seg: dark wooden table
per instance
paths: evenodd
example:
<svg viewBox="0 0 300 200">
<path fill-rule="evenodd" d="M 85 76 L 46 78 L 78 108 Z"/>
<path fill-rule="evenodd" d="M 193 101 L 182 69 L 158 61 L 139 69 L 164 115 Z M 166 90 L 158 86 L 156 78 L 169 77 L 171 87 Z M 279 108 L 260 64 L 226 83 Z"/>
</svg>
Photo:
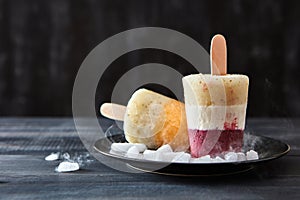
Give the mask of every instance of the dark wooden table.
<svg viewBox="0 0 300 200">
<path fill-rule="evenodd" d="M 300 199 L 300 119 L 249 119 L 247 129 L 252 131 L 256 134 L 272 137 L 286 142 L 291 145 L 292 149 L 288 155 L 279 159 L 265 164 L 250 171 L 240 174 L 215 177 L 174 177 L 150 174 L 137 174 L 121 172 L 107 167 L 95 159 L 78 171 L 69 173 L 58 173 L 53 170 L 60 161 L 47 162 L 43 159 L 51 152 L 67 152 L 71 154 L 84 154 L 86 151 L 77 134 L 72 119 L 68 118 L 1 118 L 0 123 L 0 199 L 129 199 L 240 199 Z M 101 123 L 108 127 L 113 121 L 101 119 Z"/>
</svg>

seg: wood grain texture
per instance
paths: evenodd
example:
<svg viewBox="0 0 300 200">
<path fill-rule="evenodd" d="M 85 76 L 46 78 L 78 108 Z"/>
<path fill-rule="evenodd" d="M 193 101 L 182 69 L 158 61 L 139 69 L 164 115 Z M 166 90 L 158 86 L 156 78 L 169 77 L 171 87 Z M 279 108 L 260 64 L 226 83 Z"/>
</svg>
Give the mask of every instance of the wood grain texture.
<svg viewBox="0 0 300 200">
<path fill-rule="evenodd" d="M 275 0 L 255 1 L 251 0 L 205 1 L 190 1 L 130 0 L 126 1 L 118 0 L 114 1 L 106 0 L 29 0 L 25 1 L 17 0 L 0 0 L 0 116 L 71 116 L 71 94 L 76 73 L 85 57 L 94 47 L 107 38 L 122 31 L 137 27 L 154 26 L 173 29 L 188 35 L 200 43 L 205 49 L 209 51 L 210 38 L 217 33 L 224 34 L 227 40 L 228 50 L 228 73 L 243 73 L 250 77 L 249 109 L 248 116 L 283 117 L 300 116 L 299 70 L 300 60 L 299 51 L 300 34 L 298 20 L 300 16 L 299 8 L 300 2 L 291 0 L 285 1 Z M 95 103 L 98 107 L 104 102 L 110 102 L 110 98 L 114 85 L 123 73 L 138 65 L 149 62 L 166 64 L 186 75 L 196 71 L 183 59 L 170 53 L 157 50 L 147 49 L 126 54 L 111 64 L 110 68 L 101 79 L 103 85 L 99 85 Z M 163 90 L 166 95 L 172 96 L 171 91 Z"/>
<path fill-rule="evenodd" d="M 293 151 L 286 156 L 260 166 L 249 172 L 235 175 L 216 177 L 175 177 L 147 174 L 135 174 L 120 172 L 109 168 L 95 160 L 78 171 L 70 173 L 54 173 L 54 168 L 58 165 L 58 161 L 48 162 L 44 160 L 45 156 L 54 151 L 67 151 L 71 153 L 84 153 L 85 151 L 76 133 L 72 119 L 66 118 L 1 118 L 0 123 L 0 199 L 7 199 L 125 199 L 245 199 L 300 199 L 300 189 L 300 119 L 277 119 L 259 118 L 249 119 L 247 129 L 254 133 L 283 140 L 291 145 Z M 112 121 L 105 119 L 99 119 L 104 129 L 111 125 Z M 62 139 L 63 143 L 56 142 Z M 59 149 L 56 144 L 60 144 Z"/>
</svg>

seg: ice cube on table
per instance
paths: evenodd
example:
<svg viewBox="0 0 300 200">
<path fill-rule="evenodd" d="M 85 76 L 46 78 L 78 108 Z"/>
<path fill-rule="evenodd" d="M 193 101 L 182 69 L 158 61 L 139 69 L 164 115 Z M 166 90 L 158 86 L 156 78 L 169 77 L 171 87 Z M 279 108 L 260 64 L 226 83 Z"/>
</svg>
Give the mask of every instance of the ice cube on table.
<svg viewBox="0 0 300 200">
<path fill-rule="evenodd" d="M 126 155 L 124 156 L 131 158 L 140 158 L 140 154 L 139 149 L 135 146 L 131 146 L 133 147 L 130 147 L 126 153 Z"/>
<path fill-rule="evenodd" d="M 80 170 L 78 169 L 80 168 L 78 163 L 74 162 L 73 162 L 63 161 L 65 162 L 61 162 L 56 169 L 57 172 L 68 172 Z"/>
<path fill-rule="evenodd" d="M 226 161 L 235 162 L 238 160 L 238 156 L 237 153 L 233 152 L 228 152 L 227 155 L 226 153 L 224 157 Z"/>
<path fill-rule="evenodd" d="M 62 159 L 69 161 L 71 161 L 71 157 L 69 153 L 67 152 L 66 152 L 62 154 Z"/>
<path fill-rule="evenodd" d="M 259 158 L 258 155 L 258 153 L 256 152 L 257 151 L 251 150 L 247 152 L 246 155 L 247 160 L 255 160 Z"/>
<path fill-rule="evenodd" d="M 244 153 L 240 152 L 238 153 L 237 154 L 237 161 L 245 161 L 246 159 L 246 157 Z"/>
<path fill-rule="evenodd" d="M 189 163 L 190 159 L 191 159 L 191 155 L 188 153 L 183 152 L 179 152 L 173 159 L 172 162 L 183 163 Z"/>
<path fill-rule="evenodd" d="M 44 158 L 46 159 L 44 160 L 49 161 L 54 161 L 59 159 L 60 153 L 58 152 L 54 153 L 52 153 Z"/>
<path fill-rule="evenodd" d="M 168 144 L 164 144 L 166 145 L 163 145 L 156 150 L 157 152 L 164 153 L 168 153 L 173 152 L 173 151 L 170 145 Z"/>
<path fill-rule="evenodd" d="M 140 152 L 144 152 L 147 148 L 145 144 L 139 143 L 112 143 L 111 148 L 111 150 L 117 152 L 121 152 L 126 153 L 131 147 L 135 146 L 138 150 Z"/>
</svg>

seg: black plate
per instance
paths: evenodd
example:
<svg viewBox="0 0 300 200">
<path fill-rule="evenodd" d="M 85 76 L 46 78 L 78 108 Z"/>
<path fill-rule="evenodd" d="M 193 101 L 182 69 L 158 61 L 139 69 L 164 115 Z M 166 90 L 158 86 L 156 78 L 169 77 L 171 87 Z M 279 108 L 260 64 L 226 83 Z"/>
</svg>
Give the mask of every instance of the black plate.
<svg viewBox="0 0 300 200">
<path fill-rule="evenodd" d="M 237 162 L 215 163 L 171 163 L 138 159 L 133 159 L 120 155 L 110 153 L 110 147 L 112 142 L 126 142 L 123 134 L 119 134 L 117 135 L 107 135 L 107 137 L 99 140 L 95 142 L 94 148 L 100 153 L 110 158 L 119 160 L 125 162 L 130 167 L 141 171 L 168 175 L 185 176 L 195 176 L 200 175 L 200 176 L 223 175 L 237 173 L 247 171 L 251 169 L 257 165 L 276 159 L 286 154 L 290 151 L 290 146 L 282 142 L 268 137 L 245 134 L 244 141 L 244 150 L 246 151 L 250 149 L 253 149 L 258 152 L 259 156 L 259 160 L 254 160 Z"/>
</svg>

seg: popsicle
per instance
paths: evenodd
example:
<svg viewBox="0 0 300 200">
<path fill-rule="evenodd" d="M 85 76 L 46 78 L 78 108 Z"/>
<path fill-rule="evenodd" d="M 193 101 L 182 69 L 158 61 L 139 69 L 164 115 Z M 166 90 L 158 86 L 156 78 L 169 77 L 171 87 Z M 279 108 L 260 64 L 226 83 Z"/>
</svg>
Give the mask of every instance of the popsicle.
<svg viewBox="0 0 300 200">
<path fill-rule="evenodd" d="M 165 144 L 170 144 L 174 151 L 184 151 L 188 150 L 189 146 L 185 110 L 184 104 L 176 100 L 146 89 L 138 89 L 132 96 L 128 103 L 124 119 L 124 129 L 126 140 L 132 143 L 144 143 L 149 149 L 156 149 Z"/>
<path fill-rule="evenodd" d="M 182 79 L 183 83 L 185 100 L 185 104 L 189 138 L 191 155 L 194 157 L 198 157 L 206 155 L 217 155 L 225 152 L 232 151 L 238 152 L 242 150 L 243 142 L 243 137 L 245 125 L 245 121 L 248 93 L 249 80 L 247 76 L 235 74 L 226 74 L 226 43 L 224 37 L 220 35 L 218 35 L 213 38 L 211 48 L 211 70 L 212 74 L 196 74 L 187 76 Z"/>
</svg>

